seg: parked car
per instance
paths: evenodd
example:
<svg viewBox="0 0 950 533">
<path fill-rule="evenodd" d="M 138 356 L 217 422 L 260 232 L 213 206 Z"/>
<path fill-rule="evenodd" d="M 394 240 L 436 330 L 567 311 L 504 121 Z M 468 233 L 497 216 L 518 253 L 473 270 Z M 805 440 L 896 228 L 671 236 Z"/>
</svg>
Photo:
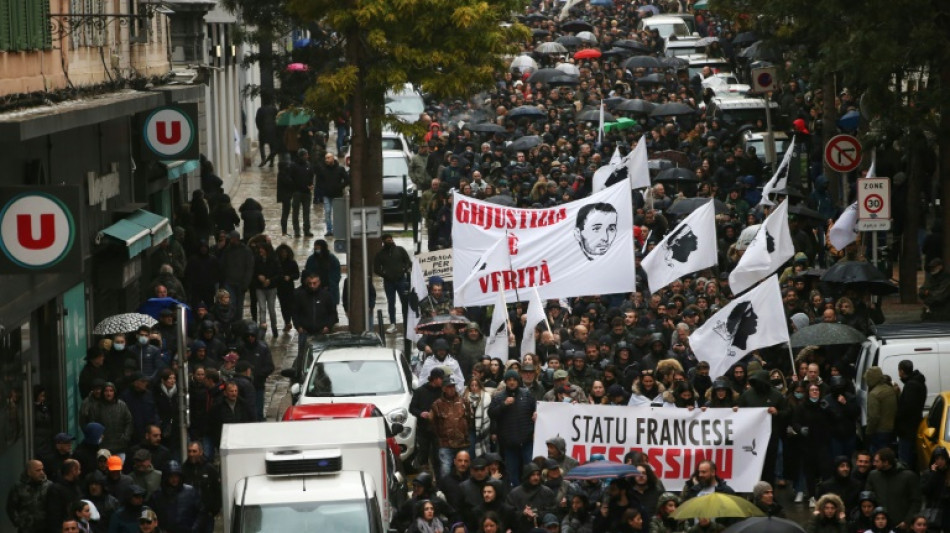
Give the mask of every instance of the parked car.
<svg viewBox="0 0 950 533">
<path fill-rule="evenodd" d="M 400 424 L 403 428 L 396 436 L 401 460 L 406 461 L 414 454 L 416 419 L 408 411 L 413 392 L 418 383 L 401 351 L 391 348 L 363 344 L 363 345 L 314 350 L 313 344 L 304 359 L 305 369 L 300 372 L 293 368 L 284 370 L 281 374 L 292 379 L 291 392 L 295 405 L 334 404 L 342 402 L 371 403 L 377 406 L 391 425 Z"/>
<path fill-rule="evenodd" d="M 790 146 L 790 140 L 788 136 L 785 132 L 777 131 L 773 131 L 774 159 L 770 159 L 766 149 L 765 139 L 767 132 L 761 131 L 756 132 L 749 130 L 744 131 L 740 139 L 740 144 L 747 153 L 750 147 L 755 149 L 756 156 L 762 164 L 769 165 L 781 161 L 786 151 Z"/>
<path fill-rule="evenodd" d="M 385 96 L 386 100 L 386 110 L 388 114 L 394 115 L 402 122 L 411 124 L 417 122 L 425 110 L 425 104 L 422 95 L 415 89 L 413 85 L 408 83 L 399 91 L 388 91 Z"/>
<path fill-rule="evenodd" d="M 383 214 L 396 214 L 401 212 L 406 198 L 415 194 L 415 186 L 409 178 L 409 161 L 401 151 L 384 149 L 382 162 L 383 170 Z"/>
<path fill-rule="evenodd" d="M 686 37 L 692 35 L 689 27 L 682 18 L 671 16 L 653 16 L 639 20 L 637 29 L 649 31 L 656 29 L 661 37 L 665 39 L 672 35 L 679 37 Z"/>
<path fill-rule="evenodd" d="M 936 396 L 931 407 L 928 415 L 923 419 L 919 428 L 917 442 L 917 454 L 919 470 L 923 470 L 929 467 L 929 463 L 933 450 L 938 446 L 950 450 L 950 425 L 947 420 L 950 416 L 950 391 L 944 391 Z"/>
</svg>

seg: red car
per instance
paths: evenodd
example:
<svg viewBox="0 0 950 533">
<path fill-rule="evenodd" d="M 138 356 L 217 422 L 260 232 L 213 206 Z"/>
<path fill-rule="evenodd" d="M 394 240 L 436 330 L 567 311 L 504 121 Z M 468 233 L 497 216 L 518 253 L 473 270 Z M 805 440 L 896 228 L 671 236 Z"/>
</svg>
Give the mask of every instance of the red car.
<svg viewBox="0 0 950 533">
<path fill-rule="evenodd" d="M 402 431 L 401 427 L 397 428 L 391 427 L 383 414 L 375 405 L 368 403 L 335 403 L 331 404 L 312 404 L 292 406 L 286 410 L 282 419 L 284 421 L 350 418 L 363 418 L 376 417 L 383 418 L 386 427 L 387 441 L 397 467 L 400 467 L 400 450 L 395 438 L 395 435 Z"/>
</svg>

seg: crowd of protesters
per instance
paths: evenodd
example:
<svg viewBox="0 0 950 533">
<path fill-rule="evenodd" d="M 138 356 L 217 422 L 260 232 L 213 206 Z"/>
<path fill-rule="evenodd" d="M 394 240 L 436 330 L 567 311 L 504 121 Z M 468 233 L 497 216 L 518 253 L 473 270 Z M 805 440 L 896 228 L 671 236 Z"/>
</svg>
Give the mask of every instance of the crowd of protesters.
<svg viewBox="0 0 950 533">
<path fill-rule="evenodd" d="M 510 356 L 507 361 L 485 357 L 486 308 L 454 308 L 450 290 L 434 277 L 419 313 L 465 315 L 468 325 L 423 336 L 417 347 L 424 356 L 410 411 L 419 420 L 411 499 L 396 513 L 397 526 L 415 532 L 714 532 L 725 524 L 703 519 L 688 524 L 670 517 L 681 501 L 713 492 L 734 493 L 712 462 L 702 462 L 681 494 L 668 492 L 645 456 L 634 452 L 624 457 L 640 474 L 608 483 L 566 481 L 563 476 L 576 466 L 561 438 L 548 439 L 546 455 L 531 455 L 537 401 L 692 409 L 768 407 L 773 426 L 764 468 L 750 499 L 767 515 L 784 516 L 774 490 L 791 490 L 794 502 L 814 509 L 808 532 L 933 531 L 950 528 L 950 504 L 950 455 L 940 447 L 928 458 L 915 457 L 916 434 L 927 392 L 926 378 L 906 360 L 895 377 L 867 369 L 868 401 L 862 406 L 852 387 L 857 351 L 806 347 L 790 361 L 785 347 L 760 350 L 722 376 L 712 376 L 689 346 L 689 335 L 732 298 L 727 276 L 746 246 L 742 229 L 762 221 L 761 188 L 772 170 L 739 144 L 739 125 L 705 119 L 704 69 L 694 80 L 677 68 L 658 69 L 659 80 L 641 81 L 651 71 L 622 69 L 623 54 L 577 61 L 566 55 L 534 54 L 541 67 L 572 62 L 579 72 L 576 84 L 554 87 L 529 82 L 530 70 L 499 73 L 495 87 L 479 97 L 431 106 L 421 118 L 428 130 L 410 163 L 410 177 L 418 188 L 429 249 L 451 248 L 451 191 L 514 206 L 544 208 L 589 196 L 594 174 L 614 154 L 646 141 L 649 153 L 678 151 L 700 180 L 695 184 L 657 183 L 644 195 L 634 194 L 637 288 L 647 286 L 639 261 L 678 222 L 668 209 L 686 197 L 716 197 L 728 207 L 718 216 L 718 267 L 681 278 L 657 293 L 596 295 L 546 303 L 546 324 L 527 324 L 523 304 L 510 306 Z M 20 532 L 209 532 L 221 507 L 220 474 L 214 464 L 223 424 L 264 420 L 264 383 L 275 367 L 266 338 L 296 331 L 300 348 L 314 335 L 331 332 L 339 320 L 341 269 L 326 240 L 317 240 L 302 269 L 289 245 L 273 246 L 265 231 L 262 203 L 250 198 L 235 210 L 208 160 L 202 162 L 202 187 L 175 221 L 182 229 L 155 251 L 151 296 L 190 302 L 185 355 L 178 353 L 176 314 L 164 310 L 156 326 L 101 339 L 90 351 L 80 377 L 82 439 L 52 431 L 45 389 L 34 390 L 37 453 L 8 497 L 7 512 Z M 796 65 L 789 63 L 786 82 L 771 97 L 805 155 L 799 194 L 786 189 L 789 200 L 812 208 L 820 217 L 789 216 L 796 255 L 781 275 L 784 310 L 790 332 L 818 322 L 846 323 L 866 333 L 886 318 L 871 294 L 822 284 L 808 270 L 863 258 L 867 246 L 859 241 L 840 251 L 827 243 L 826 230 L 837 216 L 812 138 L 856 106 L 854 94 L 824 95 Z M 329 199 L 341 194 L 349 179 L 315 125 L 294 129 L 277 143 L 276 110 L 269 102 L 258 117 L 262 146 L 260 166 L 274 165 L 276 145 L 282 236 L 311 237 L 311 204 L 323 199 L 328 238 L 333 236 Z M 601 51 L 625 39 L 654 55 L 663 49 L 658 33 L 635 30 L 649 11 L 690 11 L 684 2 L 651 6 L 639 1 L 574 5 L 568 16 L 588 21 Z M 585 107 L 623 98 L 687 104 L 697 112 L 675 117 L 635 116 L 637 127 L 600 136 L 597 122 L 574 119 Z M 929 319 L 950 320 L 950 284 L 937 239 L 923 246 L 929 278 L 920 291 Z M 388 240 L 373 269 L 384 280 L 391 325 L 396 323 L 395 301 L 406 294 L 411 260 Z M 744 68 L 733 38 L 741 28 L 706 11 L 694 11 L 697 33 L 718 39 L 706 51 Z M 534 2 L 523 19 L 535 36 L 524 52 L 569 33 L 560 29 L 558 3 Z M 182 360 L 189 361 L 188 455 L 181 457 L 177 370 Z M 538 349 L 521 357 L 519 344 L 527 327 L 536 329 Z M 531 134 L 541 137 L 537 146 L 512 152 L 506 142 Z M 510 118 L 507 113 L 522 105 L 537 106 L 544 118 Z M 506 131 L 485 135 L 472 130 L 476 122 L 498 125 Z M 822 116 L 825 98 L 834 98 L 837 117 Z M 341 152 L 346 120 L 340 119 L 337 152 Z M 251 319 L 243 318 L 248 297 Z"/>
</svg>

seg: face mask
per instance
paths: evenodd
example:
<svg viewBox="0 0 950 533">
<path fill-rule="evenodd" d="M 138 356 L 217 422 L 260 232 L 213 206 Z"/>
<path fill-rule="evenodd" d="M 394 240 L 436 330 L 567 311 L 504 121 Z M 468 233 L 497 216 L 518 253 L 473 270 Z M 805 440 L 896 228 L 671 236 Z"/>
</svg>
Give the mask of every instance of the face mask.
<svg viewBox="0 0 950 533">
<path fill-rule="evenodd" d="M 138 343 L 142 345 L 143 345 L 147 344 L 149 339 L 148 338 L 147 336 L 139 336 L 138 339 Z"/>
<path fill-rule="evenodd" d="M 114 349 L 117 351 L 123 351 L 126 347 L 127 346 L 123 343 L 114 343 Z"/>
<path fill-rule="evenodd" d="M 796 392 L 792 394 L 794 395 L 794 397 L 799 400 L 804 398 L 805 394 L 800 392 Z"/>
</svg>

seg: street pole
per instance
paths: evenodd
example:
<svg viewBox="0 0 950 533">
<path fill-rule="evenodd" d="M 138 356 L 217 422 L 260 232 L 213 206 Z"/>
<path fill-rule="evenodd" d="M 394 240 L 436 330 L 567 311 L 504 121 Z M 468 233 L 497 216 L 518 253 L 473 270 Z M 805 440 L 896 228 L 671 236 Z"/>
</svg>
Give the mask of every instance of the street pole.
<svg viewBox="0 0 950 533">
<path fill-rule="evenodd" d="M 767 129 L 764 142 L 766 157 L 769 162 L 772 174 L 776 169 L 777 158 L 776 154 L 770 104 L 771 102 L 770 93 L 766 92 L 764 95 L 764 99 L 766 115 L 766 129 Z"/>
<path fill-rule="evenodd" d="M 187 405 L 188 387 L 187 375 L 186 343 L 186 325 L 187 321 L 186 308 L 184 305 L 178 305 L 176 309 L 177 313 L 178 345 L 178 358 L 179 362 L 177 375 L 178 393 L 179 426 L 180 436 L 180 456 L 183 462 L 187 457 L 188 435 Z"/>
<path fill-rule="evenodd" d="M 362 272 L 364 288 L 363 308 L 364 312 L 364 320 L 363 331 L 368 331 L 371 319 L 369 302 L 370 294 L 368 263 L 367 222 L 365 202 L 361 201 L 360 218 L 361 216 L 361 251 L 363 260 L 362 263 Z"/>
</svg>

